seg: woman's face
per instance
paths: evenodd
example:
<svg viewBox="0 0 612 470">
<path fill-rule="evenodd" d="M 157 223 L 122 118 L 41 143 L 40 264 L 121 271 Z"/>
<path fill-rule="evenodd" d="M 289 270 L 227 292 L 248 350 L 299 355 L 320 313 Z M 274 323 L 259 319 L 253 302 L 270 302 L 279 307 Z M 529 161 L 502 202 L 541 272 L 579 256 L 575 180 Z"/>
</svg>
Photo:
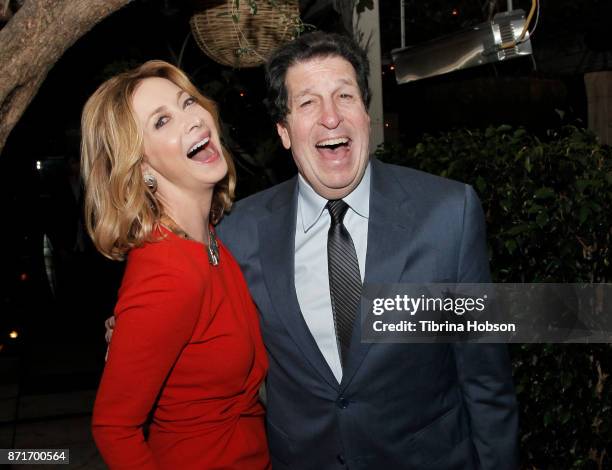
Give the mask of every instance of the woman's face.
<svg viewBox="0 0 612 470">
<path fill-rule="evenodd" d="M 144 143 L 144 159 L 143 170 L 152 173 L 158 181 L 158 190 L 162 196 L 166 193 L 176 192 L 201 194 L 203 190 L 211 190 L 227 173 L 227 164 L 221 152 L 220 137 L 211 114 L 205 109 L 190 95 L 168 79 L 156 77 L 151 77 L 143 80 L 138 84 L 132 97 L 132 103 L 136 118 L 143 131 Z"/>
</svg>

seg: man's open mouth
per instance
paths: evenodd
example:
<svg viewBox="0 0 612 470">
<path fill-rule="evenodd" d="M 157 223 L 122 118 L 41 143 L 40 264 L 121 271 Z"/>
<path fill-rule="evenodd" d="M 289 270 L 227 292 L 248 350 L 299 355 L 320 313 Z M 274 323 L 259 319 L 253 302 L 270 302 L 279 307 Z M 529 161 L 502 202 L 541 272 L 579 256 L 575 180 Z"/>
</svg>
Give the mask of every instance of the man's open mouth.
<svg viewBox="0 0 612 470">
<path fill-rule="evenodd" d="M 315 144 L 318 149 L 335 151 L 340 148 L 348 148 L 350 144 L 350 139 L 346 137 L 338 137 L 340 138 L 326 139 Z"/>
</svg>

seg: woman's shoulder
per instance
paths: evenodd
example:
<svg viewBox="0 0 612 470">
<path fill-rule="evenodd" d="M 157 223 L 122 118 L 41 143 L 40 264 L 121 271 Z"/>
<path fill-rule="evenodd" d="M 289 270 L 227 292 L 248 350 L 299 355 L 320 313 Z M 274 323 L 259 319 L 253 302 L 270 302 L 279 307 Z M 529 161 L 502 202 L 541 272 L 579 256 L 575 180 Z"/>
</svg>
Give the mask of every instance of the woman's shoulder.
<svg viewBox="0 0 612 470">
<path fill-rule="evenodd" d="M 142 245 L 131 250 L 128 254 L 126 269 L 126 277 L 130 275 L 151 277 L 164 273 L 184 282 L 201 284 L 203 278 L 208 275 L 207 263 L 203 263 L 203 258 L 199 252 L 197 242 L 183 239 L 166 229 L 157 229 L 149 240 Z"/>
<path fill-rule="evenodd" d="M 120 289 L 116 313 L 118 315 L 137 306 L 151 312 L 156 312 L 165 317 L 181 316 L 186 321 L 195 321 L 199 313 L 200 299 L 205 295 L 209 285 L 208 279 L 209 275 L 206 266 L 201 266 L 189 252 L 189 246 L 183 247 L 180 241 L 171 234 L 166 237 L 149 241 L 129 252 L 125 271 Z M 194 315 L 185 315 L 184 312 L 190 312 Z M 151 318 L 152 313 L 146 318 Z"/>
</svg>

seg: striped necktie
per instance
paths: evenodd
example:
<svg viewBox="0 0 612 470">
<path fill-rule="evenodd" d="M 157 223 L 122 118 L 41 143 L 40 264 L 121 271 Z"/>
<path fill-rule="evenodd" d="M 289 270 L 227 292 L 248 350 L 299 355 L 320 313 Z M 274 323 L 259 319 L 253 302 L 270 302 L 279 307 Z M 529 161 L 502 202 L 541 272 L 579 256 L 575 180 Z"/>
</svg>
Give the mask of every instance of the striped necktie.
<svg viewBox="0 0 612 470">
<path fill-rule="evenodd" d="M 349 207 L 343 200 L 329 200 L 326 206 L 331 218 L 331 225 L 329 230 L 327 247 L 328 253 L 328 270 L 332 308 L 338 346 L 342 367 L 346 365 L 354 320 L 359 306 L 362 285 L 356 251 L 351 237 L 343 223 L 343 219 Z"/>
</svg>

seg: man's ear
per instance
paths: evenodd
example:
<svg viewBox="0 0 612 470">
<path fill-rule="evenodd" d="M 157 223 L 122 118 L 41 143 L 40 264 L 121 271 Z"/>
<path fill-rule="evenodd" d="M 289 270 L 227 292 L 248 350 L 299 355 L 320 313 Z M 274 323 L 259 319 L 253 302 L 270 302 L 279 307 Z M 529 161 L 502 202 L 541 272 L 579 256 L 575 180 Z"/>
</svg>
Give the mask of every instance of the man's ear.
<svg viewBox="0 0 612 470">
<path fill-rule="evenodd" d="M 283 145 L 286 150 L 289 150 L 291 147 L 291 141 L 288 130 L 284 124 L 282 123 L 277 123 L 276 125 L 278 134 L 281 139 Z"/>
</svg>

